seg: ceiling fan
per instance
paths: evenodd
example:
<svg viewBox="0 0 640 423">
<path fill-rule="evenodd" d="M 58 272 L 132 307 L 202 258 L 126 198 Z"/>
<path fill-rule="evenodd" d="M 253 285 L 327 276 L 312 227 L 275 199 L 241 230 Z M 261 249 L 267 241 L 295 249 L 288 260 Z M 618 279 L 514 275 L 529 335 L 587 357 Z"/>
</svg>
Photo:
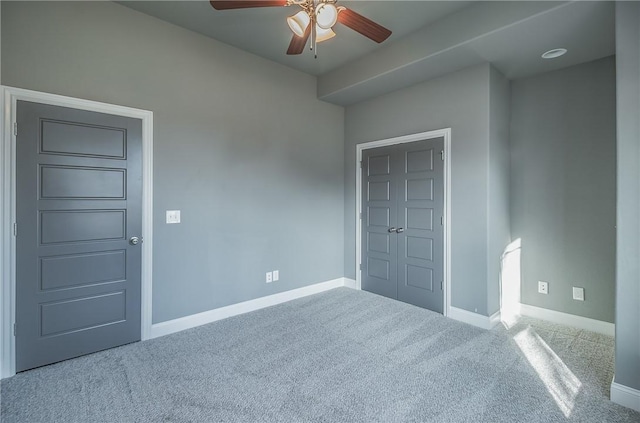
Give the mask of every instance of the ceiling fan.
<svg viewBox="0 0 640 423">
<path fill-rule="evenodd" d="M 317 56 L 317 43 L 328 40 L 336 35 L 333 28 L 336 23 L 344 25 L 378 43 L 385 41 L 391 34 L 390 30 L 363 16 L 343 6 L 336 6 L 337 0 L 210 0 L 210 4 L 217 10 L 242 9 L 246 8 L 267 7 L 299 6 L 302 10 L 287 18 L 287 23 L 294 34 L 287 51 L 287 55 L 297 55 L 302 53 L 307 42 L 311 38 L 310 48 L 315 51 Z"/>
</svg>

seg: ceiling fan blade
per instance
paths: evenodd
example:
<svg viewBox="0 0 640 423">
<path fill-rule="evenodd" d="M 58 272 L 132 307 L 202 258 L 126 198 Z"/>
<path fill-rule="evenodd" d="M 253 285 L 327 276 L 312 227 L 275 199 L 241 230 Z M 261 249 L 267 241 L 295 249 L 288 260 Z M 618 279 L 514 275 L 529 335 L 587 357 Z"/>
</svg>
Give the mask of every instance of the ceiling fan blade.
<svg viewBox="0 0 640 423">
<path fill-rule="evenodd" d="M 311 25 L 308 25 L 304 35 L 300 37 L 294 34 L 291 41 L 286 54 L 289 55 L 297 55 L 303 52 L 311 32 Z"/>
<path fill-rule="evenodd" d="M 248 8 L 266 7 L 270 7 L 287 6 L 287 0 L 210 0 L 210 4 L 214 9 L 219 10 L 241 9 Z"/>
<path fill-rule="evenodd" d="M 347 8 L 340 8 L 340 11 L 338 15 L 338 22 L 369 38 L 378 43 L 385 41 L 390 36 L 392 32 L 388 29 L 365 17 Z"/>
</svg>

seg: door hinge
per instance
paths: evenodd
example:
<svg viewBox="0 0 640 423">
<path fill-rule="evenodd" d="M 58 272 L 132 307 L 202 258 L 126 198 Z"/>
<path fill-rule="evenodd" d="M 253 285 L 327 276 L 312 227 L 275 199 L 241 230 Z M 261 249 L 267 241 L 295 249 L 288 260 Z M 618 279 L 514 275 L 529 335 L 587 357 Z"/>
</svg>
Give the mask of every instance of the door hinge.
<svg viewBox="0 0 640 423">
<path fill-rule="evenodd" d="M 16 336 L 17 334 L 17 324 L 14 323 L 13 328 L 13 335 Z"/>
<path fill-rule="evenodd" d="M 359 219 L 362 220 L 363 218 L 363 214 L 361 211 L 359 214 Z"/>
<path fill-rule="evenodd" d="M 361 262 L 359 265 L 359 269 L 362 270 L 363 270 L 363 265 Z"/>
<path fill-rule="evenodd" d="M 15 136 L 19 135 L 18 134 L 18 126 L 17 122 L 14 122 L 13 125 L 13 131 Z"/>
<path fill-rule="evenodd" d="M 443 217 L 442 215 L 440 221 L 441 219 L 441 225 L 443 225 Z"/>
<path fill-rule="evenodd" d="M 443 281 L 441 281 L 441 290 L 443 290 Z"/>
<path fill-rule="evenodd" d="M 442 150 L 440 151 L 441 159 L 443 162 L 444 160 L 444 150 Z"/>
<path fill-rule="evenodd" d="M 17 223 L 14 223 L 13 226 L 13 233 L 14 237 L 17 237 L 17 232 L 18 228 Z"/>
</svg>

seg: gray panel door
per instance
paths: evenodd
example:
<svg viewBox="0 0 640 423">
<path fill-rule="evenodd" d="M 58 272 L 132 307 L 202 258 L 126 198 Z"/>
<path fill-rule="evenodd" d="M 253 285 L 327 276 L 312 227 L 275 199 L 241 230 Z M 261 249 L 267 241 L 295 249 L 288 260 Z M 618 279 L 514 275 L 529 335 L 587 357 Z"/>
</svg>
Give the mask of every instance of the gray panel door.
<svg viewBox="0 0 640 423">
<path fill-rule="evenodd" d="M 361 248 L 363 252 L 362 261 L 361 283 L 362 289 L 392 298 L 397 298 L 397 249 L 395 229 L 390 225 L 397 220 L 397 183 L 398 173 L 394 171 L 395 146 L 367 150 L 363 151 L 362 180 L 362 231 Z"/>
<path fill-rule="evenodd" d="M 443 312 L 443 291 L 442 287 L 444 258 L 443 253 L 443 227 L 441 223 L 444 207 L 444 163 L 440 153 L 444 147 L 444 138 L 430 140 L 401 145 L 398 158 L 401 163 L 399 183 L 402 188 L 397 204 L 399 209 L 397 225 L 398 263 L 398 299 L 422 307 L 441 313 Z"/>
<path fill-rule="evenodd" d="M 441 221 L 444 208 L 444 168 L 441 153 L 444 147 L 444 138 L 428 140 L 368 150 L 363 154 L 363 167 L 362 272 L 362 289 L 442 313 L 443 309 L 443 227 Z M 379 219 L 379 226 L 370 226 L 372 210 L 371 192 L 379 183 L 379 174 L 384 171 L 383 157 L 387 157 L 388 171 L 384 179 L 389 182 L 387 189 L 389 193 L 384 215 L 389 220 Z M 373 192 L 384 197 L 383 186 Z"/>
<path fill-rule="evenodd" d="M 20 101 L 17 105 L 18 130 L 16 155 L 17 161 L 16 174 L 17 188 L 16 205 L 18 231 L 16 239 L 17 262 L 16 273 L 16 370 L 21 371 L 140 340 L 141 266 L 141 245 L 131 245 L 128 238 L 141 235 L 141 194 L 142 190 L 141 151 L 141 120 L 79 110 Z"/>
</svg>

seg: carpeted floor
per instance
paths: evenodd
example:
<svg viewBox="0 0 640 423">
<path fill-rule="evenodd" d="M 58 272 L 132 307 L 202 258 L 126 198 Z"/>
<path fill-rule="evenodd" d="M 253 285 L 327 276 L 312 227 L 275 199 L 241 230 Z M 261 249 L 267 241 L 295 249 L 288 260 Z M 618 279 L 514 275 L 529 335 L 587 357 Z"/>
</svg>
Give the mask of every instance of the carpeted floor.
<svg viewBox="0 0 640 423">
<path fill-rule="evenodd" d="M 489 332 L 448 319 L 435 313 L 361 291 L 341 288 L 146 342 L 137 343 L 22 373 L 1 382 L 1 416 L 3 422 L 304 422 L 545 422 L 568 421 L 591 422 L 640 422 L 639 414 L 607 400 L 613 369 L 613 338 L 524 318 L 509 329 L 502 327 Z"/>
</svg>

